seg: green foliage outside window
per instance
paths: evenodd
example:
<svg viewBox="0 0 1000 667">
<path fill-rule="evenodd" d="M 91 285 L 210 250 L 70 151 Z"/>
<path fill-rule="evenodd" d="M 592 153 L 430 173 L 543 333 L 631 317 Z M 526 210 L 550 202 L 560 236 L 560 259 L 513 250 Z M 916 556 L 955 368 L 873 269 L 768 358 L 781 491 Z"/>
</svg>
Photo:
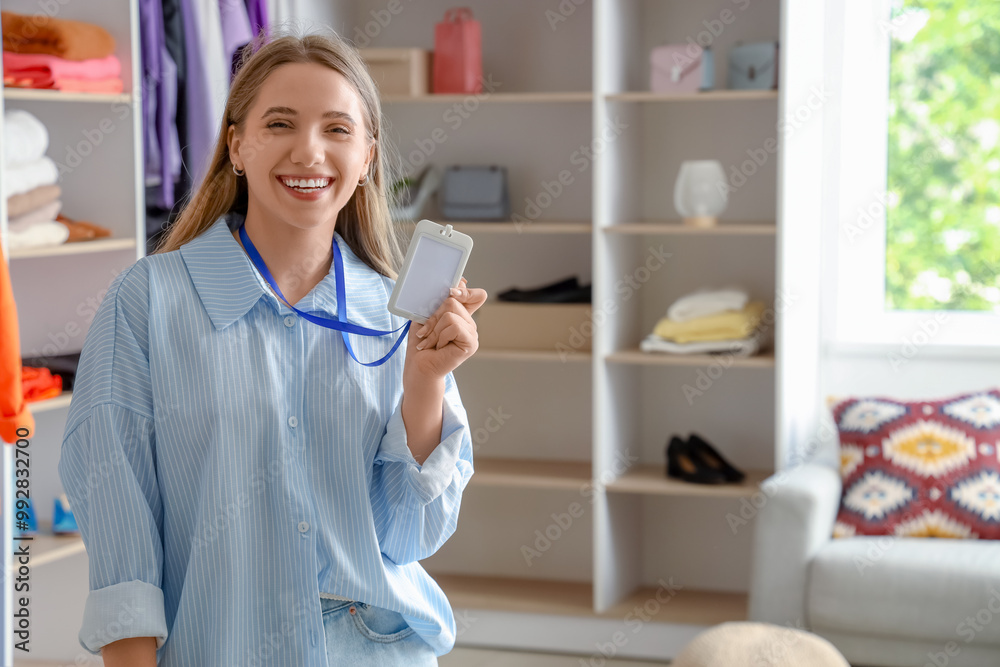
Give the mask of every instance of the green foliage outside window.
<svg viewBox="0 0 1000 667">
<path fill-rule="evenodd" d="M 892 38 L 890 78 L 886 260 L 886 310 L 951 310 L 1000 312 L 1000 0 L 897 0 L 889 27 Z"/>
</svg>

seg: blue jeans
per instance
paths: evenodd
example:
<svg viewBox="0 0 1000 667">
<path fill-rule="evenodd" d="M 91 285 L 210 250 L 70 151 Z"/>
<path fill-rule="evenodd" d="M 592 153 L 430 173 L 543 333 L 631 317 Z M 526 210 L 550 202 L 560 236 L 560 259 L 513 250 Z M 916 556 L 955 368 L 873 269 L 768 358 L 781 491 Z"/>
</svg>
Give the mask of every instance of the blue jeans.
<svg viewBox="0 0 1000 667">
<path fill-rule="evenodd" d="M 406 622 L 400 613 L 358 602 L 351 602 L 328 598 L 321 598 L 322 615 L 326 639 L 328 666 L 333 667 L 344 665 L 377 665 L 381 667 L 422 667 L 438 665 L 436 653 Z"/>
</svg>

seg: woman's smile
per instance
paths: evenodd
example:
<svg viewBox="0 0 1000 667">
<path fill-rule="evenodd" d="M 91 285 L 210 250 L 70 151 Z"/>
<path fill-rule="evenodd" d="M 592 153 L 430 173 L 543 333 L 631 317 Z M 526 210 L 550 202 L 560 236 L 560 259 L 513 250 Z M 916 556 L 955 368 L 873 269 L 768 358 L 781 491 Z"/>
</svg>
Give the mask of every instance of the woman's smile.
<svg viewBox="0 0 1000 667">
<path fill-rule="evenodd" d="M 322 197 L 325 193 L 331 189 L 334 181 L 330 176 L 296 176 L 282 175 L 275 178 L 282 186 L 287 191 L 294 197 L 304 200 L 316 200 Z"/>
</svg>

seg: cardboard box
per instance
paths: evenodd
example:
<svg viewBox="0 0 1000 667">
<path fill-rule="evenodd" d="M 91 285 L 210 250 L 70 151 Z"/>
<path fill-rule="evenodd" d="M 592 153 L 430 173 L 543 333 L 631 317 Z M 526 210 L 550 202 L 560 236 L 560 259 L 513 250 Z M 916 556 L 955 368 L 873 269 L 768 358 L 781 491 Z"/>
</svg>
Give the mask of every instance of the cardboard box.
<svg viewBox="0 0 1000 667">
<path fill-rule="evenodd" d="M 593 333 L 593 323 L 591 319 L 592 304 L 588 303 L 523 303 L 490 301 L 483 305 L 473 316 L 477 324 L 480 349 L 526 350 L 556 352 L 563 351 L 573 351 L 590 352 Z"/>
<path fill-rule="evenodd" d="M 392 95 L 403 96 L 423 96 L 429 93 L 430 83 L 431 52 L 425 49 L 409 48 L 376 48 L 374 49 L 359 49 L 360 54 L 367 64 L 370 72 L 377 85 L 382 96 Z"/>
</svg>

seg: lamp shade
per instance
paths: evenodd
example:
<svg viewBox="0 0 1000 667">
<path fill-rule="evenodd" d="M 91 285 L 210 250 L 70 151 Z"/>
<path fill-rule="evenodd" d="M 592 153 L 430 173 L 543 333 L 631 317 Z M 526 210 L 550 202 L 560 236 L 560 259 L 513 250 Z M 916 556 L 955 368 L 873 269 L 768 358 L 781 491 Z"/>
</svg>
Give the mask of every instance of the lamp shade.
<svg viewBox="0 0 1000 667">
<path fill-rule="evenodd" d="M 716 224 L 717 218 L 726 208 L 728 201 L 725 174 L 721 164 L 714 160 L 683 161 L 675 183 L 674 198 L 675 208 L 686 224 L 697 226 L 712 226 Z"/>
</svg>

